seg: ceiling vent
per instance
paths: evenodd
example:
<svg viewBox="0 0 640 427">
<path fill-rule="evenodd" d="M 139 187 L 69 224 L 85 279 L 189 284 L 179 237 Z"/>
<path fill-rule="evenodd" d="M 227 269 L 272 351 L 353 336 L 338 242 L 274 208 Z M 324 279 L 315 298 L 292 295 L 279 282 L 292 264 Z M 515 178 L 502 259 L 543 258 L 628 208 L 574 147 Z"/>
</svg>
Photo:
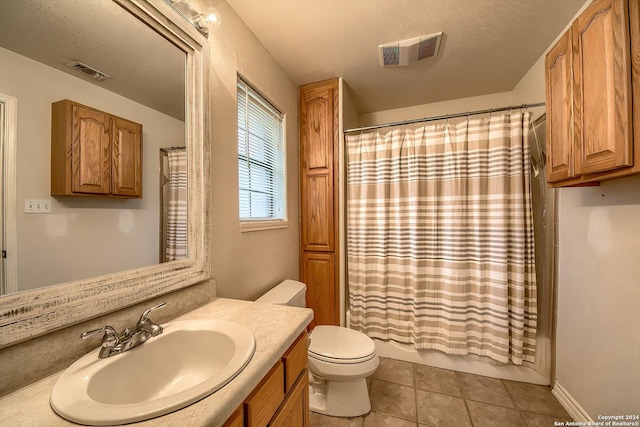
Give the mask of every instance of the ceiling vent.
<svg viewBox="0 0 640 427">
<path fill-rule="evenodd" d="M 100 81 L 103 81 L 112 77 L 108 75 L 83 63 L 76 61 L 69 63 L 65 65 L 68 67 L 77 70 L 83 73 L 88 76 Z"/>
<path fill-rule="evenodd" d="M 442 35 L 444 33 L 440 32 L 424 36 L 417 37 L 400 41 L 379 45 L 379 58 L 381 67 L 407 66 L 412 62 L 418 61 L 438 55 L 440 47 Z"/>
</svg>

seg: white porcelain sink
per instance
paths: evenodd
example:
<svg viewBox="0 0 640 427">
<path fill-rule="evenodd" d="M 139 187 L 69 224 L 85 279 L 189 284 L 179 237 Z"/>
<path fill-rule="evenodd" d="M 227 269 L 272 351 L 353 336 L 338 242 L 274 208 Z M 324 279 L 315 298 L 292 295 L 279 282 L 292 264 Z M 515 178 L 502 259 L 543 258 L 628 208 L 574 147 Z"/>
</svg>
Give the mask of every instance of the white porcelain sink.
<svg viewBox="0 0 640 427">
<path fill-rule="evenodd" d="M 71 421 L 84 424 L 105 425 L 121 424 L 144 420 L 165 414 L 185 407 L 221 388 L 235 377 L 249 362 L 255 351 L 255 339 L 247 328 L 234 322 L 217 319 L 174 322 L 164 325 L 164 332 L 139 346 L 122 354 L 103 359 L 98 358 L 99 348 L 89 353 L 70 366 L 60 377 L 54 387 L 50 399 L 51 407 L 61 416 Z"/>
</svg>

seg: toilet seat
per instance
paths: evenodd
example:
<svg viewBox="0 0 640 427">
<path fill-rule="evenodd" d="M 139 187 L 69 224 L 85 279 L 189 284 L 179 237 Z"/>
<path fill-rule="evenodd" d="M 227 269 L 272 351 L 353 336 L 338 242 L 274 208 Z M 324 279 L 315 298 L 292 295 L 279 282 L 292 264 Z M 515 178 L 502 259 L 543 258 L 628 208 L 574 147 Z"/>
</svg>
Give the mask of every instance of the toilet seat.
<svg viewBox="0 0 640 427">
<path fill-rule="evenodd" d="M 362 358 L 341 359 L 328 357 L 309 352 L 308 356 L 314 360 L 321 361 L 329 363 L 342 364 L 353 364 L 362 363 L 372 359 L 376 356 L 375 352 L 366 357 Z"/>
<path fill-rule="evenodd" d="M 374 342 L 366 335 L 360 332 L 343 327 L 335 326 L 322 325 L 314 328 L 309 337 L 310 341 L 308 352 L 309 357 L 316 360 L 329 363 L 342 364 L 354 364 L 366 362 L 376 357 L 376 350 Z"/>
</svg>

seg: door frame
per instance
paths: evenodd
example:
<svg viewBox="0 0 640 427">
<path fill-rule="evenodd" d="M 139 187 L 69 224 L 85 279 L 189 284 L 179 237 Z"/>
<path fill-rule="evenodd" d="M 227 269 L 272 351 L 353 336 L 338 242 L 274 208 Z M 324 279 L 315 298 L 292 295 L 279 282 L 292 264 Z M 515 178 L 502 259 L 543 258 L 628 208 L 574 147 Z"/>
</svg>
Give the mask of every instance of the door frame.
<svg viewBox="0 0 640 427">
<path fill-rule="evenodd" d="M 4 104 L 4 128 L 1 135 L 3 142 L 0 147 L 2 161 L 0 179 L 0 195 L 2 199 L 3 212 L 0 212 L 0 225 L 2 229 L 2 250 L 6 251 L 6 258 L 3 258 L 4 288 L 5 294 L 18 292 L 17 271 L 17 245 L 16 188 L 17 134 L 18 121 L 17 98 L 11 95 L 0 93 L 0 103 Z"/>
</svg>

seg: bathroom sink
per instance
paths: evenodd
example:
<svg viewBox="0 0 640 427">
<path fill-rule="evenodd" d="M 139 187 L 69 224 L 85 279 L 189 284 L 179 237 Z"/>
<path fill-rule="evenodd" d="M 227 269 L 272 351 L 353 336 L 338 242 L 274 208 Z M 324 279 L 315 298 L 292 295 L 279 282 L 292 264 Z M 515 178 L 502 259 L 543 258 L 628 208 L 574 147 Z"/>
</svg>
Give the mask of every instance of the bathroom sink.
<svg viewBox="0 0 640 427">
<path fill-rule="evenodd" d="M 54 387 L 50 399 L 51 408 L 61 416 L 71 421 L 83 424 L 104 425 L 122 424 L 149 419 L 183 408 L 220 389 L 235 377 L 249 362 L 255 351 L 255 339 L 247 328 L 234 322 L 217 319 L 172 322 L 164 325 L 164 332 L 141 345 L 119 355 L 98 359 L 99 348 L 80 358 L 61 375 Z"/>
</svg>

